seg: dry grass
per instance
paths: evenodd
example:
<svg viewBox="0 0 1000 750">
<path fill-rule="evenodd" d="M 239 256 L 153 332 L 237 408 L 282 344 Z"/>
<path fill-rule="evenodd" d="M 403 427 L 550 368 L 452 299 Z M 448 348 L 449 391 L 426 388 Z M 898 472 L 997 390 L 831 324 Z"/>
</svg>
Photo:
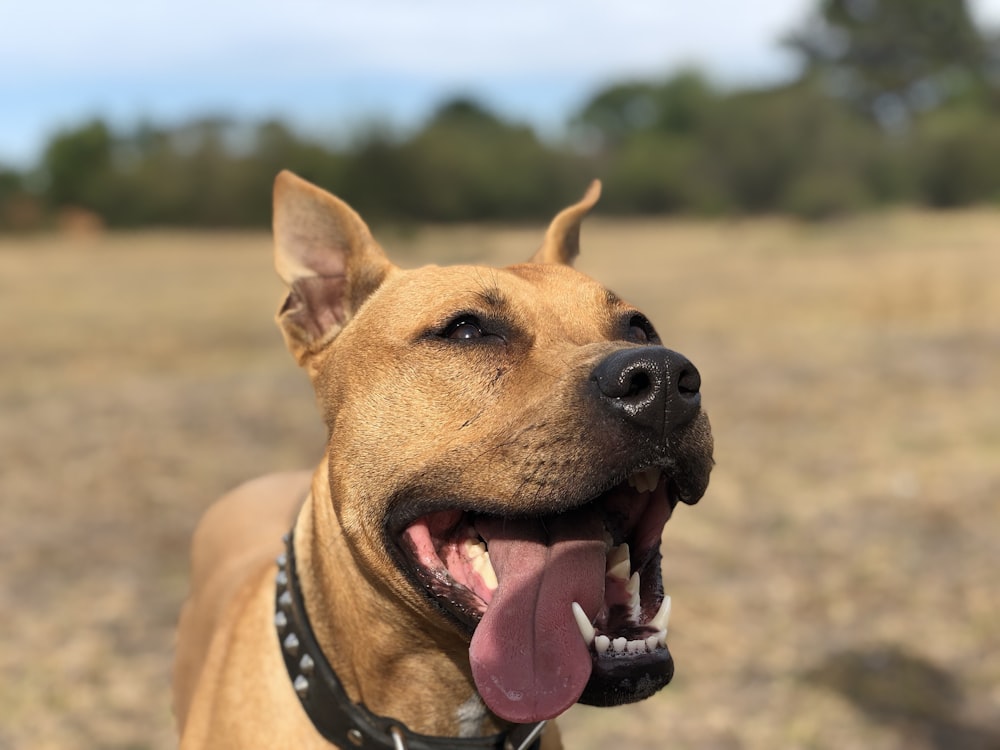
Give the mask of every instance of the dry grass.
<svg viewBox="0 0 1000 750">
<path fill-rule="evenodd" d="M 774 221 L 735 224 L 588 222 L 581 266 L 648 311 L 668 344 L 688 354 L 701 368 L 717 441 L 717 470 L 703 504 L 680 511 L 666 531 L 666 582 L 676 604 L 670 642 L 679 668 L 673 685 L 646 703 L 614 710 L 574 709 L 563 722 L 568 746 L 580 748 L 994 748 L 1000 746 L 1000 543 L 1000 216 L 984 212 L 939 216 L 894 214 L 811 228 Z M 308 386 L 285 352 L 270 317 L 279 295 L 265 235 L 157 234 L 110 235 L 82 245 L 56 238 L 0 239 L 0 456 L 0 605 L 0 748 L 164 748 L 174 746 L 168 687 L 173 622 L 186 589 L 186 544 L 198 515 L 222 490 L 255 473 L 313 463 L 323 440 Z M 433 229 L 385 243 L 409 264 L 450 259 L 520 260 L 538 243 L 538 230 Z"/>
</svg>

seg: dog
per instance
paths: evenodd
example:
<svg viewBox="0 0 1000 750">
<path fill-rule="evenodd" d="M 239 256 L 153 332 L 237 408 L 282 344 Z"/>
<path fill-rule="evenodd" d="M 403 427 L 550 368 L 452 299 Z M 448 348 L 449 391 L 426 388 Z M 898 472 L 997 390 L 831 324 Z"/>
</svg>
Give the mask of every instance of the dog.
<svg viewBox="0 0 1000 750">
<path fill-rule="evenodd" d="M 183 748 L 547 748 L 562 747 L 554 719 L 577 702 L 607 707 L 645 699 L 670 682 L 674 665 L 666 643 L 669 603 L 660 578 L 660 536 L 678 501 L 693 505 L 704 495 L 713 461 L 712 432 L 701 405 L 700 374 L 685 357 L 664 347 L 646 316 L 571 265 L 579 250 L 580 224 L 601 193 L 596 180 L 580 201 L 555 216 L 531 261 L 501 269 L 476 266 L 398 268 L 390 262 L 363 221 L 346 203 L 287 171 L 275 179 L 273 223 L 277 272 L 290 290 L 276 318 L 290 352 L 310 376 L 329 437 L 316 471 L 265 476 L 237 488 L 208 509 L 192 537 L 192 589 L 180 616 L 174 676 L 174 704 Z"/>
</svg>

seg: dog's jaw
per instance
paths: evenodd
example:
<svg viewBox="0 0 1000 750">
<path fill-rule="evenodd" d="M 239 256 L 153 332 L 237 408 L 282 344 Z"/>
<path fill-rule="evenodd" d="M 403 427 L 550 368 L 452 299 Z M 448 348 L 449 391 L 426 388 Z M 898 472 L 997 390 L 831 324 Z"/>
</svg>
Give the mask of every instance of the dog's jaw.
<svg viewBox="0 0 1000 750">
<path fill-rule="evenodd" d="M 657 467 L 637 471 L 595 499 L 560 514 L 532 518 L 478 514 L 454 508 L 425 515 L 408 524 L 397 539 L 401 565 L 410 579 L 471 638 L 470 659 L 477 688 L 491 710 L 505 720 L 525 723 L 554 717 L 579 701 L 595 705 L 617 705 L 647 698 L 668 683 L 674 671 L 666 640 L 670 603 L 662 588 L 659 539 L 676 502 L 669 491 L 670 481 Z"/>
</svg>

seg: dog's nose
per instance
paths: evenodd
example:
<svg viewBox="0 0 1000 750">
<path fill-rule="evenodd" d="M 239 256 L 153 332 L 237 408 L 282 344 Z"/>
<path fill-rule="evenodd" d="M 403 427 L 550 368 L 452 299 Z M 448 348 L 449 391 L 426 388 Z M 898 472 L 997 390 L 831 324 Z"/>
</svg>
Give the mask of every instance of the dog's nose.
<svg viewBox="0 0 1000 750">
<path fill-rule="evenodd" d="M 592 370 L 591 379 L 596 383 L 601 401 L 605 407 L 639 427 L 655 431 L 660 436 L 687 423 L 696 416 L 700 408 L 700 374 L 695 366 L 683 355 L 663 347 L 646 346 L 619 350 L 602 359 Z"/>
</svg>

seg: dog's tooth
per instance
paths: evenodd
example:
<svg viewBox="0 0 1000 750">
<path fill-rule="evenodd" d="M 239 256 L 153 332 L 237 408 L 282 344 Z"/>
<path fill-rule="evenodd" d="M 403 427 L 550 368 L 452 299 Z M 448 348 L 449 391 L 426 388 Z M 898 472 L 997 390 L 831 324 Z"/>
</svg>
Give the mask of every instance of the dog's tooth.
<svg viewBox="0 0 1000 750">
<path fill-rule="evenodd" d="M 498 580 L 494 569 L 490 560 L 488 551 L 484 551 L 482 554 L 471 559 L 471 564 L 474 571 L 478 573 L 489 590 L 492 591 L 496 589 L 498 585 Z"/>
<path fill-rule="evenodd" d="M 647 491 L 653 492 L 660 481 L 662 471 L 657 467 L 651 467 L 645 471 Z"/>
<path fill-rule="evenodd" d="M 627 543 L 624 543 L 612 549 L 607 558 L 607 574 L 615 577 L 624 581 L 628 580 L 631 572 L 630 567 L 630 551 Z"/>
<path fill-rule="evenodd" d="M 597 653 L 602 654 L 607 652 L 611 645 L 611 641 L 609 637 L 605 635 L 597 635 L 594 642 L 594 646 Z"/>
<path fill-rule="evenodd" d="M 475 539 L 465 539 L 464 546 L 465 556 L 471 559 L 478 557 L 486 553 L 486 548 L 484 543 Z"/>
<path fill-rule="evenodd" d="M 664 640 L 668 627 L 671 610 L 671 597 L 668 595 L 664 595 L 661 605 L 658 611 L 648 624 L 651 627 L 663 632 Z"/>
<path fill-rule="evenodd" d="M 638 492 L 645 492 L 645 476 L 643 472 L 634 472 L 629 478 L 629 485 Z"/>
<path fill-rule="evenodd" d="M 589 646 L 595 641 L 595 630 L 586 614 L 578 603 L 574 601 L 571 606 L 575 621 L 585 642 Z"/>
<path fill-rule="evenodd" d="M 630 576 L 626 585 L 626 590 L 633 599 L 638 595 L 641 582 L 639 572 L 637 571 Z"/>
<path fill-rule="evenodd" d="M 653 652 L 657 647 L 659 643 L 659 634 L 653 634 L 655 635 L 648 636 L 645 640 L 646 649 L 650 652 Z"/>
<path fill-rule="evenodd" d="M 631 612 L 633 621 L 638 623 L 641 616 L 640 584 L 641 583 L 639 574 L 637 570 L 629 579 L 626 585 L 626 590 L 630 598 L 629 605 Z"/>
<path fill-rule="evenodd" d="M 639 654 L 646 652 L 646 644 L 644 639 L 636 639 L 634 640 L 628 640 L 626 648 L 628 653 Z"/>
<path fill-rule="evenodd" d="M 666 638 L 667 634 L 666 630 L 660 630 L 657 635 L 658 642 L 660 646 L 666 646 Z"/>
<path fill-rule="evenodd" d="M 616 653 L 622 653 L 626 650 L 627 640 L 625 637 L 618 637 L 613 640 L 612 643 L 613 648 Z"/>
<path fill-rule="evenodd" d="M 485 566 L 486 574 L 484 580 L 486 584 L 491 591 L 496 589 L 498 585 L 498 580 L 494 568 L 490 559 L 488 551 L 485 551 L 481 557 L 487 565 Z"/>
</svg>

